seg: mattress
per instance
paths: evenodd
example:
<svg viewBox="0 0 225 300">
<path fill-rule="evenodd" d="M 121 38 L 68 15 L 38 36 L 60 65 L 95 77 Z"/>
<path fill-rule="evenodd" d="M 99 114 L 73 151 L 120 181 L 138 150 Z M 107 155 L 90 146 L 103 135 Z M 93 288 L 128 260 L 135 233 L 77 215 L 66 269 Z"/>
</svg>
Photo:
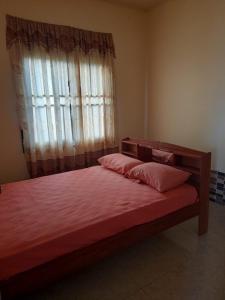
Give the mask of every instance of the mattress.
<svg viewBox="0 0 225 300">
<path fill-rule="evenodd" d="M 137 225 L 145 223 L 166 215 L 186 206 L 193 204 L 198 198 L 195 188 L 189 185 L 185 184 L 165 193 L 160 193 L 146 185 L 138 183 L 112 171 L 99 166 L 18 182 L 3 185 L 0 197 L 0 280 L 7 279 L 17 274 L 76 250 L 87 246 Z"/>
</svg>

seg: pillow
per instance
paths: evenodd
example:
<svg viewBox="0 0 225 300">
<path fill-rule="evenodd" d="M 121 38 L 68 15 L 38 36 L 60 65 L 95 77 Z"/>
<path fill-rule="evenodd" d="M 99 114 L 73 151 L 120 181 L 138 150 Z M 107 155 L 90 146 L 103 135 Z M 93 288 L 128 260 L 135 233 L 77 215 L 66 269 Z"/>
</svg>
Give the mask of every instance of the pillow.
<svg viewBox="0 0 225 300">
<path fill-rule="evenodd" d="M 175 155 L 172 153 L 160 150 L 154 149 L 152 149 L 152 159 L 157 162 L 162 163 L 168 163 L 174 165 L 175 163 Z"/>
<path fill-rule="evenodd" d="M 136 166 L 137 166 L 144 163 L 143 162 L 137 159 L 132 158 L 127 156 L 120 153 L 116 153 L 108 155 L 107 155 L 100 158 L 98 160 L 99 163 L 106 168 L 110 169 L 118 173 L 123 174 L 127 173 L 130 170 Z"/>
<path fill-rule="evenodd" d="M 152 162 L 148 163 L 145 163 L 139 166 L 137 166 L 130 170 L 125 176 L 131 179 L 138 179 L 142 182 L 149 185 L 155 189 L 160 192 L 164 192 L 174 188 L 182 184 L 190 177 L 191 173 L 181 170 L 175 168 L 170 166 Z"/>
</svg>

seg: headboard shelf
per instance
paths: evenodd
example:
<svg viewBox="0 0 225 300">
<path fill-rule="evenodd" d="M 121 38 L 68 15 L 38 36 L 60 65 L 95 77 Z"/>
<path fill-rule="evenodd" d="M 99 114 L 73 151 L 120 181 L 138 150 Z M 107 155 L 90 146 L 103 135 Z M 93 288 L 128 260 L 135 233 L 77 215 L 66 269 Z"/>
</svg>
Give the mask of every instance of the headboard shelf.
<svg viewBox="0 0 225 300">
<path fill-rule="evenodd" d="M 131 156 L 135 158 L 139 157 L 138 156 L 138 143 L 137 143 L 132 140 L 128 139 L 124 139 L 123 141 L 122 139 L 121 147 L 122 153 L 126 155 Z"/>
<path fill-rule="evenodd" d="M 193 158 L 194 159 L 198 158 L 204 154 L 204 152 L 176 145 L 158 141 L 150 141 L 142 139 L 135 139 L 127 137 L 128 138 L 122 139 L 122 149 L 124 145 L 133 145 L 133 148 L 136 144 L 136 147 L 140 146 L 144 146 L 148 148 L 160 150 L 173 153 L 174 155 L 183 157 L 185 151 L 185 157 Z"/>
<path fill-rule="evenodd" d="M 178 169 L 181 169 L 185 171 L 189 172 L 195 175 L 200 175 L 200 170 L 201 169 L 187 166 L 176 166 L 176 165 L 174 166 Z"/>
<path fill-rule="evenodd" d="M 192 175 L 189 181 L 194 184 L 200 194 L 205 193 L 204 189 L 208 190 L 209 175 L 210 169 L 211 153 L 202 152 L 197 150 L 191 149 L 184 147 L 167 143 L 156 141 L 151 141 L 140 139 L 136 139 L 126 138 L 121 141 L 121 152 L 126 155 L 139 159 L 146 162 L 156 161 L 151 151 L 155 149 L 174 154 L 174 162 L 172 165 L 176 168 L 186 171 L 190 172 Z"/>
<path fill-rule="evenodd" d="M 136 158 L 137 158 L 137 152 L 127 151 L 123 150 L 122 153 L 128 156 L 130 156 Z"/>
</svg>

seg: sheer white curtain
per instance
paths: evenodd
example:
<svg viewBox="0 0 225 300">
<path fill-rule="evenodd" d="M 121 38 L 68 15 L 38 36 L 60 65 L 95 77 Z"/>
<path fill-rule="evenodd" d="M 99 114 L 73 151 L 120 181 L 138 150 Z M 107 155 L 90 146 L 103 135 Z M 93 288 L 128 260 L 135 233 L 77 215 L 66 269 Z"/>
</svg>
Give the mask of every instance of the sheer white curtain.
<svg viewBox="0 0 225 300">
<path fill-rule="evenodd" d="M 71 90 L 72 105 L 74 132 L 74 136 L 76 140 L 77 150 L 79 154 L 85 150 L 87 152 L 91 150 L 106 148 L 115 144 L 114 104 L 113 61 L 109 55 L 102 57 L 94 51 L 90 56 L 80 55 L 78 60 L 76 55 L 70 55 L 68 61 L 70 92 Z"/>
<path fill-rule="evenodd" d="M 18 107 L 21 128 L 24 134 L 24 147 L 32 177 L 88 166 L 96 163 L 96 159 L 103 154 L 113 152 L 115 148 L 114 100 L 113 57 L 110 53 L 101 53 L 95 49 L 91 49 L 87 52 L 82 51 L 78 46 L 68 52 L 60 48 L 52 48 L 47 50 L 39 45 L 35 45 L 31 48 L 22 43 L 14 43 L 10 48 L 10 55 L 17 89 Z"/>
<path fill-rule="evenodd" d="M 61 55 L 51 57 L 42 51 L 35 51 L 33 55 L 27 53 L 22 60 L 22 79 L 24 87 L 24 93 L 23 97 L 27 99 L 26 103 L 25 122 L 28 120 L 29 137 L 29 147 L 30 147 L 33 160 L 38 159 L 47 159 L 62 158 L 65 156 L 71 156 L 75 153 L 73 148 L 74 144 L 72 130 L 71 99 L 69 86 L 68 67 L 66 57 Z M 23 105 L 22 100 L 18 105 Z"/>
</svg>

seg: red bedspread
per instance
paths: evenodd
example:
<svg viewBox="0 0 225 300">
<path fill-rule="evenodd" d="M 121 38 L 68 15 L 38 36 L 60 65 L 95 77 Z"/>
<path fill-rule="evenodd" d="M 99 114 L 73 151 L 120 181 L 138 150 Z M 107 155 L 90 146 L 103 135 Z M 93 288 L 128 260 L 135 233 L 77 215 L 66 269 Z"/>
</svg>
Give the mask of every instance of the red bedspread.
<svg viewBox="0 0 225 300">
<path fill-rule="evenodd" d="M 160 217 L 197 201 L 197 193 L 195 189 L 187 184 L 165 193 L 160 193 L 146 185 L 137 183 L 102 167 L 99 166 L 20 182 L 3 185 L 0 199 L 0 279 L 6 279 L 16 274 L 72 251 L 86 246 L 136 225 L 141 224 Z"/>
</svg>

